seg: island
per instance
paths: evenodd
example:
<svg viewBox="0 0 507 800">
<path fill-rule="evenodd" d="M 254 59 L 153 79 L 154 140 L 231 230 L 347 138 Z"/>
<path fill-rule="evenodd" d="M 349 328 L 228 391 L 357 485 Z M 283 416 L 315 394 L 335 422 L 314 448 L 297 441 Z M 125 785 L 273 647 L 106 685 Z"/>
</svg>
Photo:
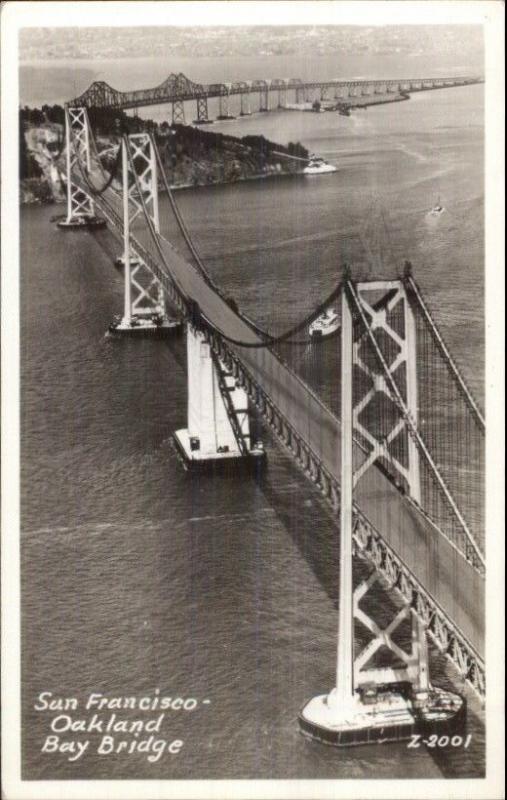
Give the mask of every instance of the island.
<svg viewBox="0 0 507 800">
<path fill-rule="evenodd" d="M 128 115 L 124 111 L 105 108 L 89 108 L 90 125 L 95 132 L 99 152 L 104 151 L 103 164 L 106 169 L 113 167 L 116 147 L 124 133 L 150 132 L 155 136 L 168 182 L 175 189 L 223 184 L 279 176 L 293 176 L 301 173 L 309 158 L 308 150 L 299 142 L 286 145 L 275 143 L 260 135 L 248 135 L 241 138 L 188 125 L 163 123 Z M 61 172 L 65 170 L 64 149 L 65 111 L 61 105 L 44 105 L 41 109 L 21 108 L 19 113 L 20 151 L 20 203 L 43 203 L 60 202 L 65 199 L 65 187 L 61 179 Z"/>
</svg>

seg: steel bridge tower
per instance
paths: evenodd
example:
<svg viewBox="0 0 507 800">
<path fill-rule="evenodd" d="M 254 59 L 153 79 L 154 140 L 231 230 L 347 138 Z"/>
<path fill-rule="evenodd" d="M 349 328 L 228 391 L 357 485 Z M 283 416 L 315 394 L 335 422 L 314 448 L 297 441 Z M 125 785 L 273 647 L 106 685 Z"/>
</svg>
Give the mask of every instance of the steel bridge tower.
<svg viewBox="0 0 507 800">
<path fill-rule="evenodd" d="M 134 134 L 123 138 L 121 142 L 123 211 L 123 254 L 115 263 L 124 267 L 124 315 L 109 326 L 110 333 L 127 335 L 154 334 L 164 335 L 181 325 L 179 321 L 169 318 L 166 309 L 165 294 L 161 283 L 138 253 L 132 251 L 131 232 L 137 220 L 146 217 L 157 234 L 160 230 L 158 201 L 157 166 L 152 140 L 148 134 Z M 111 182 L 103 170 L 90 127 L 87 109 L 82 107 L 66 107 L 66 148 L 67 214 L 65 220 L 58 223 L 60 227 L 74 228 L 103 227 L 107 221 L 95 217 L 95 205 L 92 194 L 100 195 Z M 72 176 L 73 170 L 81 174 L 86 190 L 76 183 Z M 102 187 L 97 185 L 97 174 L 103 180 Z"/>
<path fill-rule="evenodd" d="M 375 463 L 387 462 L 394 481 L 419 504 L 421 497 L 418 450 L 411 434 L 412 426 L 417 426 L 416 325 L 403 280 L 354 283 L 346 276 L 341 303 L 341 442 L 339 615 L 336 672 L 336 685 L 329 694 L 317 696 L 307 703 L 300 715 L 301 731 L 312 738 L 339 746 L 379 741 L 394 741 L 409 737 L 440 706 L 455 710 L 457 718 L 465 712 L 462 697 L 434 688 L 429 681 L 427 636 L 425 627 L 415 610 L 409 591 L 401 608 L 395 608 L 386 625 L 385 610 L 382 625 L 362 605 L 368 593 L 381 576 L 376 568 L 353 589 L 353 554 L 361 551 L 361 531 L 353 523 L 354 491 L 359 481 Z M 369 330 L 389 344 L 396 355 L 386 367 L 391 376 L 404 372 L 404 403 L 406 415 L 393 416 L 384 432 L 375 431 L 376 404 L 391 396 L 385 375 L 368 352 Z M 355 643 L 355 620 L 373 636 L 358 653 Z M 395 666 L 374 666 L 376 654 L 382 649 L 389 651 Z M 404 456 L 394 454 L 391 446 L 400 435 L 405 435 Z M 395 640 L 396 631 L 403 624 L 410 624 L 411 635 L 401 642 Z M 396 327 L 390 322 L 390 312 L 401 309 L 402 323 Z M 354 439 L 367 443 L 361 459 L 354 448 Z M 379 305 L 372 299 L 381 295 L 385 301 Z M 358 391 L 357 384 L 362 377 L 363 392 Z M 367 326 L 359 324 L 361 317 Z"/>
<path fill-rule="evenodd" d="M 94 203 L 89 194 L 82 190 L 72 179 L 72 173 L 74 169 L 89 173 L 91 165 L 91 150 L 90 133 L 87 110 L 82 107 L 70 107 L 66 106 L 65 111 L 66 168 L 67 204 L 67 212 L 65 220 L 58 223 L 59 227 L 66 227 L 71 228 L 82 227 L 95 218 L 95 208 Z"/>
<path fill-rule="evenodd" d="M 156 234 L 160 232 L 157 174 L 157 165 L 153 142 L 148 133 L 125 135 L 121 142 L 122 154 L 123 232 L 123 254 L 116 262 L 124 265 L 124 308 L 122 318 L 112 323 L 109 332 L 126 335 L 159 334 L 164 335 L 180 326 L 180 322 L 167 315 L 165 294 L 161 283 L 138 253 L 132 250 L 131 235 L 137 221 L 146 218 Z"/>
</svg>

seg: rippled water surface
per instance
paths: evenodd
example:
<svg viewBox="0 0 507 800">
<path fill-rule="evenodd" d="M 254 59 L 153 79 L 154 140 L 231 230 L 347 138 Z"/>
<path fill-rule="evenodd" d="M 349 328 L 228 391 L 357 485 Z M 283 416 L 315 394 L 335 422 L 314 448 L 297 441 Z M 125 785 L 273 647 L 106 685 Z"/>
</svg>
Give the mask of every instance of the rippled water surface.
<svg viewBox="0 0 507 800">
<path fill-rule="evenodd" d="M 22 532 L 24 773 L 26 778 L 233 778 L 469 777 L 483 774 L 484 731 L 480 709 L 469 693 L 470 748 L 440 751 L 407 748 L 405 744 L 337 751 L 308 742 L 298 733 L 296 715 L 304 700 L 333 686 L 337 619 L 337 529 L 321 500 L 264 432 L 270 467 L 263 481 L 234 477 L 192 478 L 182 470 L 171 445 L 171 433 L 186 424 L 185 342 L 115 341 L 104 336 L 110 318 L 122 308 L 122 276 L 111 263 L 120 248 L 109 233 L 61 233 L 49 222 L 55 208 L 23 208 L 21 213 L 22 365 Z M 383 272 L 392 275 L 404 258 L 411 258 L 418 280 L 466 376 L 479 398 L 483 391 L 483 94 L 480 86 L 419 95 L 407 102 L 354 113 L 351 117 L 276 112 L 215 127 L 235 134 L 260 132 L 280 143 L 299 140 L 338 166 L 337 174 L 316 179 L 277 180 L 181 192 L 177 200 L 209 268 L 252 318 L 274 331 L 293 324 L 331 289 L 345 260 L 362 274 L 376 274 L 360 239 L 370 224 L 369 211 L 382 203 L 389 234 Z M 104 757 L 90 752 L 75 762 L 39 751 L 48 727 L 48 714 L 32 710 L 40 690 L 85 699 L 90 692 L 142 696 L 158 688 L 162 694 L 210 700 L 188 715 L 172 713 L 164 728 L 167 737 L 184 739 L 183 752 L 149 763 L 142 753 Z M 335 396 L 333 342 L 326 342 L 317 354 L 304 347 L 291 356 L 299 370 L 332 406 Z M 449 686 L 456 677 L 442 657 L 432 652 L 432 671 L 436 681 Z M 447 212 L 436 220 L 426 216 L 439 195 Z M 162 203 L 163 228 L 174 229 Z"/>
</svg>

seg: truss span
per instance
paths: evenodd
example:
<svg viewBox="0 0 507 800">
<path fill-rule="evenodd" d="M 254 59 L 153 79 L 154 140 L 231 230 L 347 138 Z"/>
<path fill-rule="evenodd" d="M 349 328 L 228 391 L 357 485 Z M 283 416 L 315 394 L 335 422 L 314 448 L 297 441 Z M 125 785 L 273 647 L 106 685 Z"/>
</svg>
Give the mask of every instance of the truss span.
<svg viewBox="0 0 507 800">
<path fill-rule="evenodd" d="M 120 91 L 113 88 L 103 81 L 96 81 L 82 94 L 70 102 L 71 106 L 90 107 L 108 107 L 120 109 L 129 109 L 162 104 L 255 93 L 265 96 L 270 93 L 294 92 L 298 101 L 305 91 L 319 90 L 323 92 L 332 89 L 342 97 L 352 97 L 359 93 L 364 95 L 388 92 L 407 93 L 475 84 L 484 82 L 482 76 L 454 76 L 446 77 L 349 80 L 345 79 L 303 81 L 297 78 L 275 78 L 207 84 L 196 83 L 188 78 L 182 73 L 172 73 L 159 85 L 153 88 L 127 91 Z"/>
</svg>

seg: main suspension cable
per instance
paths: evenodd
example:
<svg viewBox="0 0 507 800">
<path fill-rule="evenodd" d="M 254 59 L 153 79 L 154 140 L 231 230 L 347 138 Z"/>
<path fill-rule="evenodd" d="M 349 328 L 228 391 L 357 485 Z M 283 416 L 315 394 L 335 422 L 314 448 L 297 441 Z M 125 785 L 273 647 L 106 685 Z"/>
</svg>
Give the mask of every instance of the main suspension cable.
<svg viewBox="0 0 507 800">
<path fill-rule="evenodd" d="M 192 317 L 202 316 L 210 327 L 226 340 L 232 344 L 246 348 L 263 349 L 285 342 L 290 343 L 291 338 L 310 324 L 339 296 L 342 286 L 341 281 L 325 300 L 320 303 L 315 309 L 300 322 L 284 333 L 279 336 L 272 336 L 256 328 L 257 335 L 264 337 L 264 341 L 256 342 L 249 342 L 231 337 L 199 311 L 196 312 L 197 303 L 187 296 L 185 292 L 175 279 L 169 278 L 176 284 Z M 148 212 L 133 160 L 128 138 L 124 135 L 129 161 L 146 220 L 154 243 L 165 267 L 170 273 L 170 269 L 152 221 Z M 102 194 L 108 188 L 116 174 L 121 148 L 118 148 L 115 167 L 104 187 L 99 190 L 91 184 L 81 161 L 80 154 L 76 152 L 78 165 L 84 179 L 92 192 L 97 195 Z M 189 234 L 176 206 L 162 168 L 157 148 L 155 147 L 164 181 L 176 217 L 180 219 L 187 236 L 190 241 Z M 211 280 L 207 280 L 211 287 L 223 298 L 219 291 L 213 286 Z M 207 277 L 207 272 L 201 261 L 201 268 Z"/>
<path fill-rule="evenodd" d="M 169 185 L 158 147 L 152 133 L 149 133 L 151 144 L 155 153 L 160 175 L 161 175 L 165 190 L 175 217 L 186 244 L 195 260 L 199 270 L 202 276 L 208 284 L 214 288 L 220 295 L 221 293 L 218 286 L 214 283 L 199 254 L 195 246 L 174 198 L 173 194 Z"/>
<path fill-rule="evenodd" d="M 86 170 L 81 163 L 80 155 L 77 152 L 77 157 L 83 177 L 86 183 L 93 195 L 98 196 L 102 195 L 111 185 L 117 174 L 121 158 L 121 147 L 119 147 L 117 151 L 114 163 L 109 176 L 103 186 L 99 189 L 93 184 L 88 175 Z"/>
<path fill-rule="evenodd" d="M 445 342 L 429 309 L 423 298 L 419 287 L 412 274 L 410 262 L 406 262 L 404 280 L 405 284 L 411 291 L 412 295 L 418 303 L 419 308 L 425 319 L 435 342 L 443 357 L 448 366 L 450 372 L 459 388 L 461 393 L 470 409 L 482 433 L 485 433 L 485 420 L 483 414 L 465 381 Z"/>
<path fill-rule="evenodd" d="M 175 200 L 167 179 L 158 147 L 152 134 L 150 134 L 151 140 L 166 193 L 168 197 L 178 225 L 186 243 L 196 262 L 199 270 L 206 283 L 212 288 L 225 300 L 223 293 L 213 280 L 205 266 L 193 242 L 190 234 Z M 287 341 L 310 325 L 339 295 L 341 291 L 341 282 L 337 287 L 311 312 L 300 322 L 284 333 L 278 336 L 272 336 L 255 325 L 256 332 L 270 344 L 277 344 Z M 298 341 L 290 342 L 290 344 L 306 344 L 320 340 L 305 339 Z M 234 343 L 252 347 L 253 343 L 240 342 L 236 339 Z M 251 326 L 251 323 L 238 311 L 238 315 Z M 226 339 L 225 333 L 221 332 Z M 255 346 L 266 346 L 256 344 Z"/>
</svg>

